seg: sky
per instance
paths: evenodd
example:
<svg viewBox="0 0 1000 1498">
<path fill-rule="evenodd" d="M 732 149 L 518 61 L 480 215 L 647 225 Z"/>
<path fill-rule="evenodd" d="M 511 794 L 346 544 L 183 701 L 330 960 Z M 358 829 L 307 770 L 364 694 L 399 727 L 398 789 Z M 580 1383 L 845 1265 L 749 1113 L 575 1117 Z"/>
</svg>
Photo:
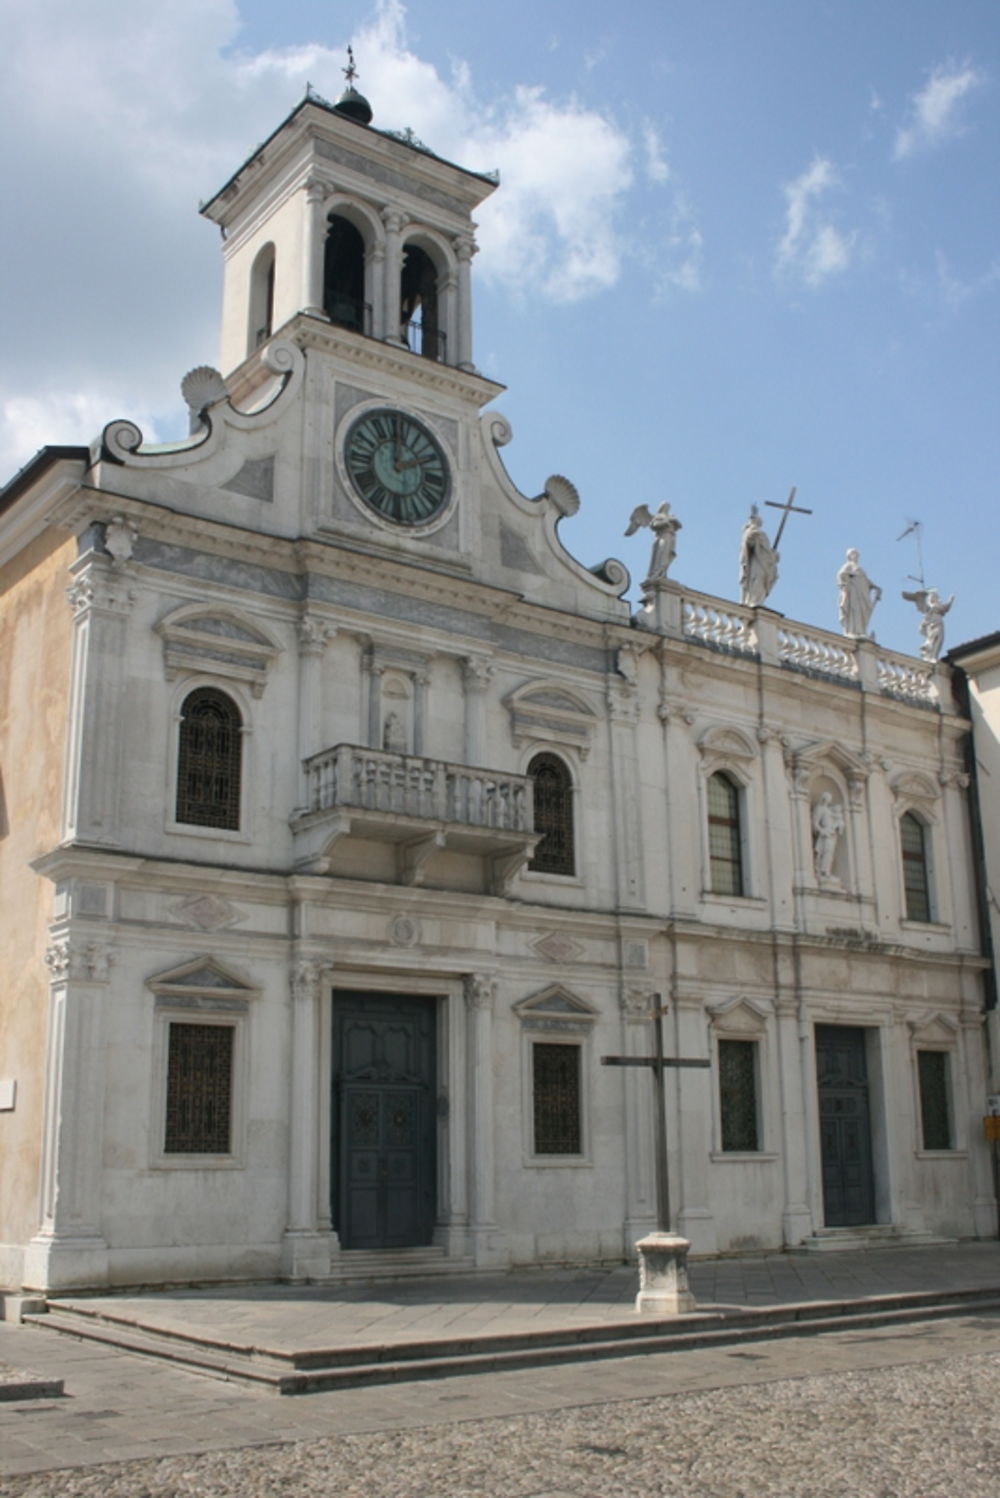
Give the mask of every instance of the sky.
<svg viewBox="0 0 1000 1498">
<path fill-rule="evenodd" d="M 0 345 L 0 483 L 46 443 L 84 443 L 119 416 L 137 421 L 149 442 L 182 437 L 187 428 L 179 381 L 192 366 L 216 363 L 221 276 L 218 230 L 197 211 L 300 100 L 307 83 L 331 101 L 340 94 L 349 42 L 378 128 L 413 130 L 435 153 L 477 170 L 500 169 L 501 187 L 477 212 L 474 356 L 480 371 L 508 387 L 495 404 L 514 428 L 503 458 L 517 487 L 533 496 L 558 472 L 579 488 L 582 510 L 560 525 L 564 545 L 588 567 L 616 555 L 631 569 L 634 601 L 648 560 L 650 532 L 623 537 L 632 509 L 668 500 L 683 523 L 671 576 L 688 588 L 736 599 L 740 529 L 755 502 L 771 534 L 789 489 L 814 513 L 789 518 L 772 606 L 794 620 L 838 630 L 836 573 L 849 546 L 884 593 L 871 622 L 881 645 L 917 653 L 919 613 L 899 596 L 915 576 L 957 598 L 947 622 L 948 645 L 1000 629 L 1000 422 L 996 413 L 1000 356 L 1000 7 L 995 0 L 594 0 L 509 0 L 501 12 L 452 0 L 173 0 L 159 7 L 114 0 L 0 0 L 3 341 Z"/>
</svg>

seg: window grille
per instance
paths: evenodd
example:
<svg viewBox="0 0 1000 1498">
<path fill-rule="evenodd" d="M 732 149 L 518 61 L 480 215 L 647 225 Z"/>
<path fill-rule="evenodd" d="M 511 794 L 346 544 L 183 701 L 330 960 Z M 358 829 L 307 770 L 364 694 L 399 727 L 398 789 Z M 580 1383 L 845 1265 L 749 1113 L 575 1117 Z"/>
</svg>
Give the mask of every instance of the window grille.
<svg viewBox="0 0 1000 1498">
<path fill-rule="evenodd" d="M 721 1129 L 721 1147 L 723 1151 L 751 1152 L 759 1150 L 756 1042 L 751 1041 L 719 1040 L 718 1046 Z"/>
<path fill-rule="evenodd" d="M 725 895 L 742 895 L 744 891 L 741 842 L 739 790 L 727 774 L 717 772 L 708 779 L 708 822 L 711 889 L 713 893 Z"/>
<path fill-rule="evenodd" d="M 923 823 L 913 813 L 908 812 L 901 818 L 900 829 L 904 882 L 906 916 L 908 920 L 927 922 L 931 921 L 930 890 L 928 871 L 926 841 L 926 830 Z"/>
<path fill-rule="evenodd" d="M 169 1024 L 168 1061 L 166 1099 L 165 1153 L 226 1154 L 231 1153 L 231 1109 L 232 1101 L 234 1026 L 178 1023 Z"/>
<path fill-rule="evenodd" d="M 948 1059 L 946 1053 L 939 1051 L 918 1051 L 917 1057 L 923 1148 L 927 1150 L 948 1150 L 953 1147 L 948 1090 Z"/>
<path fill-rule="evenodd" d="M 544 753 L 535 756 L 527 767 L 534 786 L 534 830 L 543 834 L 527 867 L 534 871 L 568 875 L 575 874 L 575 845 L 573 815 L 573 790 L 571 776 L 567 766 L 555 755 Z"/>
<path fill-rule="evenodd" d="M 181 823 L 235 830 L 239 828 L 241 778 L 241 716 L 234 702 L 224 692 L 206 687 L 191 692 L 183 704 L 179 738 L 176 820 Z"/>
<path fill-rule="evenodd" d="M 580 1074 L 580 1046 L 536 1043 L 533 1047 L 534 1154 L 539 1155 L 578 1155 L 582 1153 Z"/>
</svg>

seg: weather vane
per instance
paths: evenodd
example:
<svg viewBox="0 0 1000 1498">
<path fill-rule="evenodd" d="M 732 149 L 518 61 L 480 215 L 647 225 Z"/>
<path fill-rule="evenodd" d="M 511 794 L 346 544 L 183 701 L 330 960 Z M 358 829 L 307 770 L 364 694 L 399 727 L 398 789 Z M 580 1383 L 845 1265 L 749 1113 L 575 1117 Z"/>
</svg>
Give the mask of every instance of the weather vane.
<svg viewBox="0 0 1000 1498">
<path fill-rule="evenodd" d="M 352 44 L 347 46 L 348 66 L 342 69 L 346 79 L 349 88 L 353 87 L 357 74 L 354 58 Z"/>
<path fill-rule="evenodd" d="M 897 542 L 904 539 L 911 534 L 915 534 L 918 560 L 918 574 L 907 574 L 907 580 L 917 582 L 922 590 L 926 587 L 922 549 L 922 522 L 918 520 L 910 520 L 906 528 L 897 538 Z"/>
</svg>

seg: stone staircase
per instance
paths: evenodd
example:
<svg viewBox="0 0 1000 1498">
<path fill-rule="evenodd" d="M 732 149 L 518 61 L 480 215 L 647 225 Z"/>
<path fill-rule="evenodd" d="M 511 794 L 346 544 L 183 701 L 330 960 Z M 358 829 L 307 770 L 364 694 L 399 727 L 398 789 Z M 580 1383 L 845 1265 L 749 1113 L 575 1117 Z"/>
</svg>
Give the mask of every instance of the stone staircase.
<svg viewBox="0 0 1000 1498">
<path fill-rule="evenodd" d="M 298 1350 L 272 1348 L 199 1334 L 196 1330 L 148 1326 L 135 1311 L 118 1311 L 106 1301 L 51 1300 L 46 1313 L 25 1315 L 24 1325 L 45 1332 L 66 1335 L 172 1363 L 188 1370 L 288 1396 L 348 1387 L 461 1375 L 686 1350 L 790 1336 L 802 1336 L 1000 1310 L 1000 1289 L 952 1291 L 932 1291 L 721 1311 L 710 1310 L 662 1320 L 646 1317 L 508 1333 L 403 1339 Z"/>
<path fill-rule="evenodd" d="M 929 1232 L 920 1231 L 895 1224 L 879 1224 L 855 1227 L 818 1229 L 789 1252 L 819 1253 L 841 1251 L 863 1251 L 882 1248 L 912 1248 L 946 1246 L 956 1243 L 958 1239 L 939 1237 Z"/>
</svg>

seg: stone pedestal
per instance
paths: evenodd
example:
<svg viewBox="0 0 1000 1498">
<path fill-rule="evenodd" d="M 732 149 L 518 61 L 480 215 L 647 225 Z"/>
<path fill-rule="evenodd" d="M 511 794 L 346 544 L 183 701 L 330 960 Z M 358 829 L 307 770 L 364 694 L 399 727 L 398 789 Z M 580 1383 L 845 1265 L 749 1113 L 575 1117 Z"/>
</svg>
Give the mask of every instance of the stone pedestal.
<svg viewBox="0 0 1000 1498">
<path fill-rule="evenodd" d="M 688 1240 L 674 1233 L 655 1232 L 638 1241 L 636 1245 L 639 1254 L 640 1286 L 635 1308 L 638 1314 L 665 1316 L 688 1312 L 696 1309 L 696 1301 L 689 1287 L 687 1271 Z"/>
</svg>

